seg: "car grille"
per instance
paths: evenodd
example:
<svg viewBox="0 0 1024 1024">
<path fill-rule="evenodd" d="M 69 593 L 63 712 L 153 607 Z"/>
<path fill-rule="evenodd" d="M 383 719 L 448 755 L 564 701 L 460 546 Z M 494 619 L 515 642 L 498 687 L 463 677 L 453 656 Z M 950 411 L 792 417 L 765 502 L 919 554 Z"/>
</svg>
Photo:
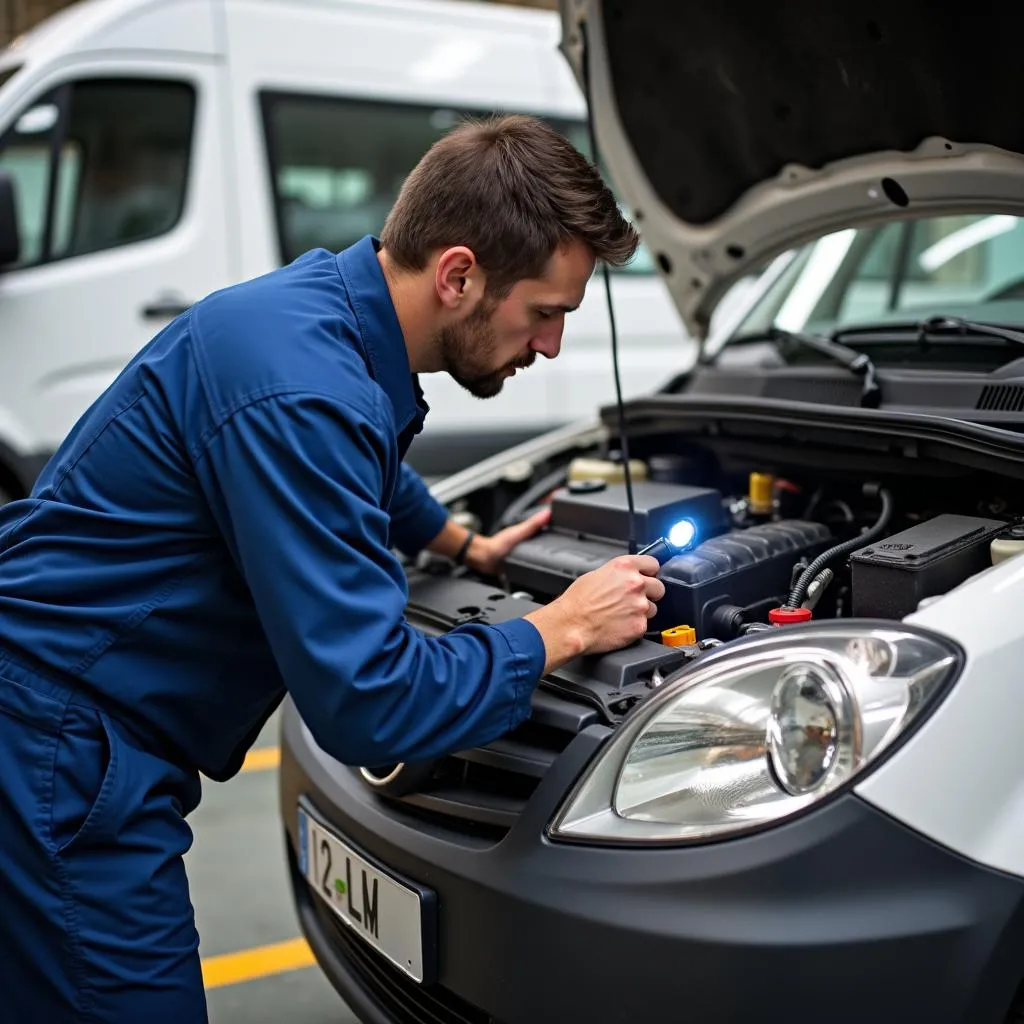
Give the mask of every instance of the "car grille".
<svg viewBox="0 0 1024 1024">
<path fill-rule="evenodd" d="M 327 927 L 333 944 L 366 991 L 376 999 L 395 1020 L 410 1024 L 499 1024 L 496 1018 L 466 1002 L 440 985 L 424 987 L 416 983 L 373 950 L 353 937 L 350 930 L 327 908 L 319 906 L 320 901 L 314 898 L 317 915 Z"/>
<path fill-rule="evenodd" d="M 498 840 L 510 830 L 543 777 L 575 736 L 599 717 L 595 709 L 544 690 L 536 690 L 533 696 L 531 717 L 515 730 L 486 746 L 458 753 L 440 760 L 429 780 L 416 791 L 401 797 L 384 797 L 411 812 L 458 830 Z"/>
</svg>

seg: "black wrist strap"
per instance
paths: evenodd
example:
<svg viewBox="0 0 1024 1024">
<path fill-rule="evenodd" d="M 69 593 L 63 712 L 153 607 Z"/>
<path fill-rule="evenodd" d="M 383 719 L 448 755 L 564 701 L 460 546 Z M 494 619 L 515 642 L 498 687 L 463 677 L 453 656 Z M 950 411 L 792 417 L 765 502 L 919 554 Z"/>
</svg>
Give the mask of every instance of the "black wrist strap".
<svg viewBox="0 0 1024 1024">
<path fill-rule="evenodd" d="M 453 559 L 456 564 L 462 565 L 467 554 L 472 541 L 475 536 L 475 531 L 469 530 L 463 543 Z"/>
</svg>

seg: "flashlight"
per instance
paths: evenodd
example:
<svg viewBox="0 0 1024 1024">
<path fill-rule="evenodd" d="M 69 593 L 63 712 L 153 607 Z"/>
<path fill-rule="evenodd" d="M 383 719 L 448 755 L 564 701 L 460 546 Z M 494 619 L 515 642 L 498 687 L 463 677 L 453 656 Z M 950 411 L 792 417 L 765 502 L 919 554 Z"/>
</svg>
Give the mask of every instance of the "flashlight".
<svg viewBox="0 0 1024 1024">
<path fill-rule="evenodd" d="M 661 537 L 638 551 L 638 555 L 649 555 L 655 558 L 662 565 L 691 546 L 697 535 L 696 525 L 690 519 L 683 519 L 674 524 L 666 536 Z"/>
<path fill-rule="evenodd" d="M 697 529 L 695 523 L 688 519 L 681 519 L 670 530 L 667 538 L 669 543 L 680 552 L 689 548 L 697 536 Z"/>
</svg>

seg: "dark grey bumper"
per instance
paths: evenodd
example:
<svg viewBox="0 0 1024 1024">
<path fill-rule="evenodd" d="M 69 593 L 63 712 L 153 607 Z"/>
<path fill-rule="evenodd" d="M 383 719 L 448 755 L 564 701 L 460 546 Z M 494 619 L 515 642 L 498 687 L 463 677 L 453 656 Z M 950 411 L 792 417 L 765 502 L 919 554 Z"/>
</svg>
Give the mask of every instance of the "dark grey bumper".
<svg viewBox="0 0 1024 1024">
<path fill-rule="evenodd" d="M 380 802 L 350 771 L 329 760 L 310 743 L 289 703 L 284 710 L 281 797 L 301 924 L 327 975 L 357 1013 L 373 1024 L 427 1021 L 496 1024 L 686 1020 L 708 1024 L 743 1021 L 826 1020 L 836 1022 L 1003 1024 L 1024 971 L 1024 884 L 976 866 L 921 838 L 849 794 L 792 823 L 746 838 L 691 849 L 613 850 L 551 844 L 542 834 L 559 801 L 601 739 L 595 731 L 580 734 L 545 777 L 513 829 L 500 843 L 460 833 Z M 295 871 L 296 807 L 303 795 L 332 826 L 378 861 L 434 890 L 439 903 L 439 984 L 425 988 L 407 981 L 376 955 L 354 946 Z"/>
</svg>

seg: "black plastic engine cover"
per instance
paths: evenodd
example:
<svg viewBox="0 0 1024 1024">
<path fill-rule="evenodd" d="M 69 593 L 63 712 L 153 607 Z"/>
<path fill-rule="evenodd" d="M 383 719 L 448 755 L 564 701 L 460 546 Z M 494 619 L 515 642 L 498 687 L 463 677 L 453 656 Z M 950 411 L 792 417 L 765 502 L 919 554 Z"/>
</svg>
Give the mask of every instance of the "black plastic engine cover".
<svg viewBox="0 0 1024 1024">
<path fill-rule="evenodd" d="M 660 574 L 667 591 L 651 629 L 659 630 L 680 625 L 694 626 L 699 640 L 717 636 L 712 616 L 723 605 L 746 607 L 789 592 L 793 567 L 801 556 L 814 557 L 829 546 L 833 539 L 827 527 L 818 523 L 793 520 L 759 525 L 717 536 L 666 562 Z M 550 599 L 563 592 L 574 579 L 627 552 L 624 544 L 585 539 L 550 531 L 518 545 L 505 565 L 509 584 L 536 597 Z"/>
<path fill-rule="evenodd" d="M 651 693 L 650 683 L 656 670 L 664 678 L 702 654 L 696 646 L 670 647 L 644 638 L 628 647 L 598 655 L 584 655 L 566 663 L 542 679 L 541 688 L 582 702 L 599 712 L 606 724 L 615 724 L 633 705 Z M 521 597 L 506 594 L 470 578 L 424 576 L 414 572 L 409 575 L 408 621 L 428 635 L 439 636 L 457 627 L 471 623 L 496 624 L 525 616 L 542 605 Z"/>
<path fill-rule="evenodd" d="M 715 633 L 710 620 L 716 609 L 724 605 L 744 607 L 787 594 L 791 584 L 793 567 L 802 555 L 812 559 L 832 544 L 832 535 L 825 525 L 814 522 L 790 520 L 759 525 L 714 538 L 667 562 L 660 575 L 666 586 L 666 596 L 659 606 L 658 628 L 680 625 L 694 625 L 700 640 Z"/>
</svg>

